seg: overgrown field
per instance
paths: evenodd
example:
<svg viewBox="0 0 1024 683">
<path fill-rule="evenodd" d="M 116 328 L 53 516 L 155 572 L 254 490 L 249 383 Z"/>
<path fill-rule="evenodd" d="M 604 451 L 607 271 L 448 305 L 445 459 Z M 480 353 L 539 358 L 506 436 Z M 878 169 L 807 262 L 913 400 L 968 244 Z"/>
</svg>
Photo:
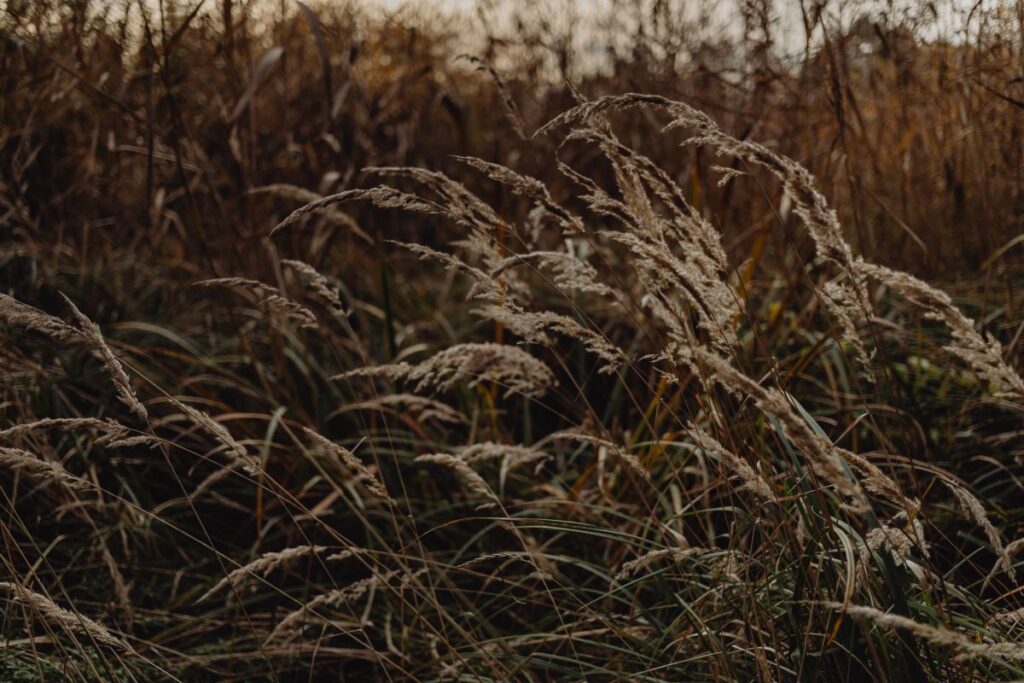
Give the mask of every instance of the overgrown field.
<svg viewBox="0 0 1024 683">
<path fill-rule="evenodd" d="M 615 49 L 594 64 L 578 51 L 573 26 L 535 7 L 485 32 L 482 19 L 449 20 L 410 10 L 384 15 L 353 4 L 251 6 L 223 0 L 203 5 L 11 2 L 0 19 L 0 677 L 4 681 L 549 681 L 980 681 L 1024 678 L 1024 380 L 1021 376 L 1020 258 L 1024 217 L 1024 11 L 1020 3 L 976 4 L 951 36 L 934 29 L 942 8 L 919 14 L 847 3 L 747 2 L 728 10 L 742 32 L 710 37 L 690 2 L 618 3 L 616 25 L 586 29 Z M 804 36 L 777 35 L 780 13 L 800 8 Z M 479 31 L 479 54 L 460 56 L 468 31 Z"/>
</svg>

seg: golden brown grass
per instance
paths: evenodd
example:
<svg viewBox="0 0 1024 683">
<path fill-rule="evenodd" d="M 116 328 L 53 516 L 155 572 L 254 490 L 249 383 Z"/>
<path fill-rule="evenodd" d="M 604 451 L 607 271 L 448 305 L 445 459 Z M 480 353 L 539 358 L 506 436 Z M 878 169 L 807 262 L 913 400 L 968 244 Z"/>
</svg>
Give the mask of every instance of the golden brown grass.
<svg viewBox="0 0 1024 683">
<path fill-rule="evenodd" d="M 838 24 L 828 10 L 804 16 L 817 41 L 793 64 L 771 50 L 771 5 L 745 3 L 742 39 L 690 40 L 667 2 L 641 12 L 631 54 L 610 56 L 609 71 L 585 72 L 557 27 L 524 19 L 509 38 L 490 37 L 481 60 L 455 60 L 453 37 L 432 23 L 376 22 L 354 8 L 305 7 L 251 21 L 225 0 L 216 14 L 149 11 L 122 25 L 117 11 L 78 14 L 64 7 L 14 8 L 0 23 L 0 228 L 12 237 L 0 247 L 0 363 L 6 373 L 0 427 L 0 678 L 7 680 L 989 680 L 1021 678 L 1022 406 L 1015 257 L 1020 163 L 1019 28 L 999 9 L 972 16 L 968 41 L 933 39 L 910 18 Z"/>
</svg>

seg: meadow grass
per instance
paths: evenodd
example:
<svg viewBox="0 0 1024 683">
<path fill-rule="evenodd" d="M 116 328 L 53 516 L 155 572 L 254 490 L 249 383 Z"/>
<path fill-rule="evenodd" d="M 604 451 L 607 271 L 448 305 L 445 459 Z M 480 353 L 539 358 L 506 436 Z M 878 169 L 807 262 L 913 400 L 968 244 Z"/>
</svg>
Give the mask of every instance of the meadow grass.
<svg viewBox="0 0 1024 683">
<path fill-rule="evenodd" d="M 355 6 L 286 8 L 257 22 L 226 0 L 213 12 L 49 6 L 8 9 L 0 31 L 0 330 L 5 381 L 0 426 L 0 677 L 4 680 L 758 680 L 1006 681 L 1023 677 L 1021 569 L 1024 383 L 1018 371 L 1021 321 L 1015 294 L 1021 179 L 1020 28 L 1002 8 L 978 13 L 957 42 L 930 38 L 908 17 L 840 24 L 826 7 L 808 19 L 809 48 L 795 66 L 771 50 L 771 4 L 744 4 L 742 38 L 686 42 L 681 21 L 658 2 L 611 71 L 581 72 L 552 28 L 525 23 L 472 59 L 459 59 L 444 26 L 403 16 L 375 20 Z"/>
</svg>

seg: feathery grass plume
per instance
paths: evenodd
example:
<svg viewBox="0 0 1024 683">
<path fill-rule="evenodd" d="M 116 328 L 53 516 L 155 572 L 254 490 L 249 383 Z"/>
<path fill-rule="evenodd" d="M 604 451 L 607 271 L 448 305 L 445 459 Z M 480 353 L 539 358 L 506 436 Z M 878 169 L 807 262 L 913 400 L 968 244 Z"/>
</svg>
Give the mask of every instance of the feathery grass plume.
<svg viewBox="0 0 1024 683">
<path fill-rule="evenodd" d="M 50 429 L 57 429 L 68 432 L 79 430 L 94 430 L 102 435 L 95 441 L 96 445 L 117 446 L 128 444 L 142 443 L 139 439 L 153 442 L 153 437 L 145 435 L 135 435 L 125 426 L 112 419 L 85 418 L 44 418 L 27 423 L 18 424 L 0 431 L 0 439 L 16 439 L 20 437 Z"/>
<path fill-rule="evenodd" d="M 491 442 L 480 442 L 480 443 L 464 446 L 456 450 L 457 456 L 468 463 L 473 463 L 491 460 L 500 459 L 499 480 L 499 491 L 504 492 L 508 473 L 518 468 L 533 464 L 538 464 L 551 458 L 550 454 L 532 447 L 517 445 L 510 445 Z"/>
<path fill-rule="evenodd" d="M 883 548 L 890 551 L 898 560 L 906 561 L 912 559 L 913 551 L 916 547 L 923 557 L 928 557 L 929 553 L 928 545 L 924 537 L 924 528 L 919 518 L 915 517 L 910 524 L 903 523 L 903 529 L 884 524 L 868 531 L 864 538 L 867 549 L 876 552 Z"/>
<path fill-rule="evenodd" d="M 356 377 L 377 378 L 385 379 L 391 381 L 396 381 L 407 380 L 412 371 L 418 366 L 403 361 L 401 362 L 359 368 L 341 373 L 332 377 L 335 380 L 345 380 Z"/>
<path fill-rule="evenodd" d="M 720 352 L 735 347 L 738 342 L 734 322 L 739 316 L 738 299 L 726 283 L 716 276 L 707 277 L 700 268 L 692 266 L 693 258 L 683 260 L 675 257 L 667 245 L 638 234 L 618 232 L 604 232 L 607 237 L 625 246 L 635 257 L 638 278 L 646 293 L 645 302 L 657 301 L 661 305 L 653 309 L 660 319 L 671 317 L 673 321 L 662 320 L 673 328 L 679 325 L 676 321 L 688 318 L 681 307 L 675 303 L 681 296 L 697 314 L 698 325 L 706 332 L 709 343 Z"/>
<path fill-rule="evenodd" d="M 666 110 L 673 119 L 665 129 L 685 127 L 697 133 L 688 142 L 695 144 L 707 144 L 720 151 L 765 168 L 777 176 L 784 184 L 817 246 L 819 257 L 833 261 L 852 274 L 853 252 L 844 239 L 836 214 L 829 207 L 827 201 L 816 188 L 811 174 L 797 163 L 773 152 L 763 145 L 749 141 L 741 141 L 723 132 L 709 116 L 685 103 L 654 95 L 628 93 L 621 95 L 612 95 L 585 102 L 559 115 L 540 128 L 535 135 L 545 134 L 557 127 L 577 121 L 587 122 L 599 115 L 639 107 L 657 107 Z"/>
<path fill-rule="evenodd" d="M 1019 538 L 1007 544 L 1006 545 L 1005 550 L 1011 557 L 1024 549 L 1024 538 Z"/>
<path fill-rule="evenodd" d="M 304 433 L 324 450 L 330 457 L 334 458 L 345 468 L 354 472 L 358 478 L 371 493 L 387 503 L 394 504 L 394 500 L 389 495 L 385 486 L 374 471 L 349 450 L 307 427 L 301 427 Z"/>
<path fill-rule="evenodd" d="M 732 467 L 743 483 L 743 487 L 758 495 L 766 501 L 770 502 L 775 500 L 775 496 L 770 486 L 746 460 L 733 453 L 696 424 L 691 423 L 688 428 L 688 432 L 698 447 L 706 453 L 713 453 L 718 455 L 724 463 Z"/>
<path fill-rule="evenodd" d="M 421 454 L 415 458 L 416 462 L 430 463 L 447 467 L 456 473 L 470 492 L 490 500 L 486 503 L 479 505 L 477 509 L 500 505 L 500 501 L 497 496 L 486 482 L 466 461 L 459 457 L 448 453 Z"/>
<path fill-rule="evenodd" d="M 416 196 L 404 194 L 393 188 L 386 188 L 403 200 L 408 199 L 408 204 L 404 201 L 385 208 L 404 208 L 412 211 L 438 215 L 446 215 L 465 227 L 481 232 L 485 237 L 494 237 L 488 231 L 495 231 L 500 227 L 511 231 L 511 226 L 501 219 L 491 206 L 460 183 L 441 172 L 417 167 L 371 167 L 364 170 L 368 173 L 379 176 L 410 179 L 421 184 L 437 194 L 441 201 L 434 203 Z"/>
<path fill-rule="evenodd" d="M 635 256 L 634 264 L 649 295 L 673 300 L 680 292 L 696 312 L 700 326 L 705 329 L 712 344 L 723 351 L 738 344 L 735 327 L 742 314 L 741 301 L 728 282 L 729 264 L 718 233 L 708 221 L 689 205 L 681 190 L 674 181 L 649 159 L 620 143 L 611 133 L 586 129 L 572 131 L 565 140 L 581 139 L 598 145 L 615 169 L 619 187 L 624 198 L 622 202 L 613 199 L 589 180 L 575 173 L 569 177 L 584 184 L 590 191 L 586 198 L 594 211 L 611 215 L 624 225 L 626 232 L 602 231 L 604 235 L 625 245 Z M 647 189 L 671 210 L 667 217 L 656 211 Z"/>
<path fill-rule="evenodd" d="M 635 474 L 648 483 L 653 483 L 650 474 L 639 458 L 608 439 L 593 435 L 579 429 L 566 429 L 547 435 L 537 445 L 550 441 L 567 440 L 591 444 L 612 453 L 619 462 L 629 471 Z"/>
<path fill-rule="evenodd" d="M 10 326 L 28 329 L 42 334 L 57 341 L 67 341 L 81 334 L 78 330 L 59 319 L 29 305 L 23 303 L 6 294 L 0 293 L 0 319 Z"/>
<path fill-rule="evenodd" d="M 610 194 L 591 178 L 577 171 L 563 162 L 557 161 L 557 168 L 563 175 L 586 191 L 579 195 L 579 199 L 583 200 L 591 211 L 599 215 L 611 218 L 627 226 L 638 227 L 636 218 L 631 214 L 630 209 L 624 202 L 617 199 Z"/>
<path fill-rule="evenodd" d="M 980 376 L 997 387 L 1002 394 L 1019 399 L 1024 398 L 1024 381 L 1015 369 L 1005 361 L 1001 346 L 997 340 L 990 336 L 986 338 L 976 331 L 973 321 L 962 313 L 953 303 L 948 294 L 906 273 L 861 261 L 858 266 L 865 275 L 878 281 L 891 288 L 925 311 L 926 317 L 943 322 L 949 330 L 953 339 L 944 348 L 953 355 L 960 358 Z"/>
<path fill-rule="evenodd" d="M 843 237 L 838 218 L 816 187 L 812 176 L 805 168 L 757 143 L 739 140 L 723 132 L 710 117 L 686 104 L 660 96 L 630 93 L 622 95 L 607 96 L 583 103 L 559 115 L 540 128 L 535 135 L 545 134 L 560 126 L 575 122 L 588 122 L 606 113 L 640 107 L 656 107 L 666 110 L 673 119 L 664 129 L 684 127 L 695 132 L 687 142 L 694 145 L 707 144 L 720 153 L 731 155 L 767 169 L 779 178 L 795 205 L 795 209 L 815 243 L 818 261 L 835 263 L 844 271 L 845 279 L 833 281 L 821 291 L 823 301 L 842 327 L 846 338 L 853 344 L 861 362 L 870 368 L 870 358 L 856 330 L 855 321 L 870 318 L 870 303 L 863 274 L 858 270 L 851 248 Z"/>
<path fill-rule="evenodd" d="M 251 295 L 256 298 L 258 305 L 265 307 L 267 311 L 283 320 L 291 320 L 305 328 L 317 328 L 317 320 L 314 314 L 302 305 L 292 300 L 280 292 L 277 288 L 252 279 L 231 277 L 204 280 L 193 283 L 199 287 L 224 287 L 235 292 Z"/>
<path fill-rule="evenodd" d="M 196 425 L 204 429 L 224 445 L 224 452 L 232 462 L 238 465 L 250 476 L 258 476 L 261 470 L 260 459 L 251 453 L 240 443 L 234 438 L 228 429 L 201 410 L 196 409 L 173 397 L 168 397 L 174 406 L 182 410 L 189 419 Z"/>
<path fill-rule="evenodd" d="M 515 467 L 534 463 L 552 457 L 548 453 L 529 446 L 505 444 L 487 441 L 464 446 L 456 450 L 457 455 L 467 463 L 472 463 L 500 459 L 509 461 L 511 467 Z"/>
<path fill-rule="evenodd" d="M 940 475 L 940 479 L 954 495 L 964 512 L 983 529 L 993 550 L 997 556 L 997 564 L 1012 580 L 1016 581 L 1016 574 L 1010 554 L 1004 546 L 1002 539 L 998 531 L 989 520 L 982 504 L 973 494 L 951 477 Z"/>
<path fill-rule="evenodd" d="M 317 610 L 343 607 L 365 595 L 372 590 L 381 587 L 387 587 L 397 592 L 403 589 L 428 571 L 425 567 L 410 573 L 397 570 L 392 570 L 353 582 L 348 585 L 317 596 L 283 618 L 272 631 L 268 637 L 267 642 L 294 636 L 311 615 L 322 619 Z M 396 577 L 401 577 L 395 586 L 391 583 Z"/>
<path fill-rule="evenodd" d="M 25 604 L 47 621 L 66 630 L 84 634 L 92 638 L 98 643 L 129 653 L 134 653 L 133 648 L 124 640 L 115 636 L 103 625 L 77 612 L 73 612 L 58 605 L 46 596 L 35 592 L 19 584 L 0 580 L 0 590 L 6 590 L 15 601 Z"/>
<path fill-rule="evenodd" d="M 668 558 L 674 563 L 678 563 L 684 559 L 699 555 L 713 552 L 705 548 L 693 547 L 685 548 L 669 548 L 650 551 L 630 561 L 623 563 L 613 580 L 616 584 L 635 575 L 641 571 L 662 560 Z"/>
<path fill-rule="evenodd" d="M 353 547 L 349 547 L 327 556 L 326 560 L 334 562 L 342 561 L 354 557 L 371 554 L 374 552 L 365 548 Z"/>
<path fill-rule="evenodd" d="M 291 199 L 307 204 L 323 200 L 323 195 L 294 185 L 280 183 L 254 188 L 248 191 L 248 194 L 267 193 Z M 315 211 L 330 221 L 349 229 L 355 235 L 367 243 L 372 244 L 373 240 L 358 224 L 351 216 L 331 206 L 325 206 Z"/>
<path fill-rule="evenodd" d="M 72 474 L 57 463 L 41 459 L 26 451 L 16 448 L 0 447 L 0 466 L 19 471 L 32 480 L 44 483 L 56 482 L 71 490 L 82 491 L 94 488 L 92 484 L 86 480 Z"/>
<path fill-rule="evenodd" d="M 891 502 L 896 503 L 902 507 L 905 513 L 915 518 L 922 506 L 919 500 L 906 496 L 902 489 L 897 482 L 887 475 L 878 467 L 862 455 L 850 451 L 844 448 L 833 445 L 834 452 L 838 454 L 851 468 L 855 473 L 861 477 L 860 482 L 865 489 Z"/>
<path fill-rule="evenodd" d="M 117 599 L 117 604 L 129 625 L 134 621 L 134 610 L 130 595 L 130 586 L 117 564 L 105 541 L 101 541 L 100 548 L 102 558 L 107 567 L 113 586 L 115 595 Z"/>
<path fill-rule="evenodd" d="M 717 187 L 724 187 L 731 181 L 736 178 L 742 177 L 748 175 L 748 174 L 738 169 L 719 165 L 711 165 L 710 169 L 718 173 L 720 177 L 716 184 Z"/>
<path fill-rule="evenodd" d="M 148 421 L 148 414 L 145 408 L 138 399 L 131 385 L 129 378 L 120 362 L 113 353 L 105 341 L 99 327 L 82 313 L 69 298 L 61 293 L 62 297 L 71 310 L 80 325 L 80 335 L 100 353 L 105 367 L 111 376 L 118 397 L 135 415 L 144 421 Z"/>
<path fill-rule="evenodd" d="M 554 251 L 536 251 L 527 253 L 510 255 L 488 274 L 492 278 L 497 278 L 509 269 L 525 264 L 537 264 L 538 269 L 551 270 L 553 284 L 562 291 L 570 293 L 578 292 L 595 294 L 600 296 L 611 297 L 614 293 L 609 287 L 599 282 L 596 269 L 585 261 L 570 253 Z"/>
<path fill-rule="evenodd" d="M 331 415 L 336 415 L 359 410 L 379 410 L 392 407 L 402 407 L 405 412 L 413 414 L 421 422 L 431 420 L 451 424 L 462 423 L 466 422 L 466 417 L 450 406 L 434 399 L 409 393 L 398 393 L 379 396 L 367 401 L 345 404 Z"/>
<path fill-rule="evenodd" d="M 456 256 L 418 244 L 393 241 L 389 240 L 389 243 L 419 255 L 420 260 L 433 260 L 442 264 L 446 270 L 457 272 L 468 275 L 473 279 L 473 283 L 467 295 L 467 299 L 478 299 L 492 301 L 499 301 L 505 299 L 511 293 L 507 285 L 498 281 L 487 273 L 467 263 Z"/>
<path fill-rule="evenodd" d="M 469 559 L 451 568 L 455 570 L 469 570 L 493 560 L 505 560 L 497 573 L 491 573 L 486 576 L 487 582 L 502 576 L 507 576 L 504 567 L 513 562 L 519 562 L 534 570 L 528 574 L 520 575 L 522 581 L 533 579 L 545 581 L 555 581 L 559 573 L 557 562 L 569 560 L 566 556 L 549 557 L 540 549 L 527 541 L 527 549 L 523 551 L 503 551 L 488 553 Z"/>
<path fill-rule="evenodd" d="M 674 103 L 670 110 L 675 118 L 668 128 L 683 126 L 696 130 L 696 135 L 690 140 L 694 144 L 708 144 L 723 154 L 729 154 L 769 170 L 781 181 L 787 193 L 794 202 L 795 212 L 807 229 L 815 244 L 817 262 L 833 262 L 843 271 L 843 277 L 826 283 L 820 293 L 825 306 L 843 329 L 844 339 L 852 343 L 859 359 L 865 367 L 871 368 L 871 359 L 856 328 L 856 321 L 871 318 L 871 304 L 864 277 L 859 267 L 860 260 L 854 257 L 851 248 L 844 238 L 838 216 L 818 189 L 810 172 L 798 163 L 775 153 L 759 143 L 739 140 L 723 132 L 709 116 L 683 103 Z"/>
<path fill-rule="evenodd" d="M 250 577 L 265 577 L 277 568 L 292 562 L 296 559 L 318 554 L 328 549 L 324 546 L 305 545 L 265 553 L 258 558 L 232 571 L 200 597 L 196 602 L 202 602 L 223 589 L 230 586 L 234 590 L 238 590 L 247 582 Z"/>
<path fill-rule="evenodd" d="M 584 230 L 582 219 L 563 208 L 553 200 L 546 186 L 537 179 L 522 175 L 500 164 L 485 161 L 476 157 L 460 156 L 456 155 L 454 158 L 485 174 L 489 178 L 506 186 L 518 195 L 531 199 L 544 214 L 551 217 L 562 229 L 565 235 L 583 234 Z"/>
<path fill-rule="evenodd" d="M 1012 541 L 1004 546 L 1004 554 L 1012 564 L 1012 558 L 1019 552 L 1024 549 L 1024 538 L 1020 538 Z M 982 590 L 988 589 L 987 588 L 995 576 L 1004 566 L 1005 562 L 998 562 L 990 571 L 983 582 L 982 586 Z"/>
<path fill-rule="evenodd" d="M 337 291 L 330 283 L 327 277 L 305 262 L 289 259 L 282 259 L 281 263 L 297 274 L 306 288 L 325 303 L 333 319 L 339 322 L 344 322 L 350 314 L 343 305 Z"/>
<path fill-rule="evenodd" d="M 645 185 L 670 211 L 670 215 L 664 219 L 650 224 L 640 224 L 635 227 L 658 236 L 677 240 L 683 245 L 693 248 L 696 264 L 705 270 L 705 275 L 723 277 L 729 270 L 728 260 L 722 244 L 721 234 L 688 201 L 684 193 L 671 176 L 649 158 L 619 141 L 609 128 L 604 131 L 586 128 L 573 131 L 566 137 L 566 141 L 578 139 L 597 144 L 616 169 L 623 180 L 631 178 L 630 187 L 631 192 L 644 191 Z M 653 204 L 648 200 L 644 202 L 645 208 Z"/>
<path fill-rule="evenodd" d="M 468 230 L 469 235 L 453 244 L 466 250 L 468 254 L 479 258 L 486 269 L 493 269 L 505 257 L 504 248 L 496 237 L 503 234 L 518 235 L 516 228 L 498 216 L 492 207 L 460 183 L 440 172 L 413 167 L 374 167 L 365 170 L 376 175 L 409 179 L 423 185 L 438 195 L 439 201 L 432 202 L 413 195 L 404 195 L 403 203 L 395 202 L 385 208 L 397 208 L 446 217 Z M 402 195 L 396 189 L 391 191 Z"/>
<path fill-rule="evenodd" d="M 161 443 L 160 438 L 153 435 L 141 434 L 136 434 L 132 435 L 128 435 L 122 438 L 109 438 L 105 436 L 97 440 L 95 444 L 115 448 L 128 448 L 138 446 L 145 446 L 153 448 Z"/>
<path fill-rule="evenodd" d="M 839 493 L 854 501 L 857 509 L 866 509 L 869 505 L 859 483 L 847 475 L 833 445 L 828 440 L 811 429 L 792 407 L 782 392 L 776 389 L 764 387 L 735 368 L 724 358 L 702 349 L 695 349 L 695 356 L 710 368 L 715 379 L 727 389 L 739 395 L 750 396 L 760 410 L 775 417 L 781 426 L 784 435 L 800 451 L 808 457 L 813 471 L 826 482 L 834 486 Z"/>
<path fill-rule="evenodd" d="M 1015 626 L 1024 621 L 1024 607 L 1009 611 L 992 615 L 992 622 L 998 624 Z"/>
<path fill-rule="evenodd" d="M 527 342 L 550 347 L 555 342 L 547 332 L 553 331 L 570 338 L 579 340 L 585 348 L 602 361 L 597 371 L 601 374 L 612 374 L 620 368 L 625 360 L 622 351 L 599 333 L 584 326 L 572 318 L 550 311 L 535 312 L 522 310 L 509 301 L 503 305 L 482 307 L 473 311 L 477 315 L 502 324 L 509 331 Z"/>
<path fill-rule="evenodd" d="M 452 346 L 417 364 L 400 363 L 363 368 L 344 373 L 336 378 L 363 377 L 379 377 L 416 383 L 415 391 L 420 392 L 431 388 L 441 392 L 449 391 L 461 382 L 466 382 L 470 388 L 484 382 L 493 382 L 505 389 L 505 397 L 518 393 L 527 397 L 540 397 L 556 384 L 555 376 L 544 363 L 517 347 L 492 343 L 467 343 Z"/>
<path fill-rule="evenodd" d="M 294 225 L 312 213 L 346 202 L 356 200 L 367 200 L 382 208 L 399 208 L 435 214 L 443 213 L 441 208 L 423 201 L 413 195 L 406 194 L 389 187 L 378 187 L 369 189 L 351 189 L 317 199 L 294 211 L 274 227 L 269 234 L 271 237 L 281 231 Z"/>
<path fill-rule="evenodd" d="M 982 376 L 1016 398 L 1024 397 L 1024 380 L 1003 359 L 1000 345 L 993 338 L 984 339 L 974 328 L 973 323 L 954 306 L 947 294 L 906 273 L 870 263 L 853 256 L 850 246 L 844 239 L 836 214 L 816 187 L 812 176 L 804 167 L 753 142 L 737 140 L 726 134 L 705 114 L 681 103 L 656 98 L 658 105 L 666 107 L 675 118 L 669 127 L 684 126 L 697 130 L 696 143 L 708 143 L 720 150 L 766 168 L 782 180 L 796 207 L 796 213 L 800 216 L 816 244 L 818 258 L 836 263 L 846 272 L 850 283 L 830 282 L 823 289 L 824 301 L 843 326 L 847 339 L 855 343 L 860 354 L 866 356 L 853 322 L 858 317 L 870 317 L 870 303 L 865 285 L 868 277 L 881 281 L 925 309 L 929 315 L 947 325 L 956 341 L 945 348 L 966 362 Z M 606 103 L 598 108 L 632 106 L 630 95 Z"/>
<path fill-rule="evenodd" d="M 452 567 L 453 570 L 465 570 L 472 569 L 481 564 L 494 560 L 520 561 L 527 564 L 532 567 L 536 566 L 535 560 L 530 552 L 514 551 L 503 551 L 497 552 L 489 553 L 472 558 Z"/>
<path fill-rule="evenodd" d="M 631 227 L 637 227 L 637 223 L 628 206 L 611 195 L 589 177 L 578 172 L 560 160 L 557 164 L 558 170 L 573 182 L 585 190 L 579 197 L 584 202 L 590 210 L 599 215 L 611 218 L 624 225 Z"/>
<path fill-rule="evenodd" d="M 985 657 L 1000 659 L 1024 660 L 1024 646 L 1017 642 L 982 643 L 976 642 L 960 632 L 921 623 L 905 616 L 884 612 L 873 607 L 853 605 L 844 606 L 840 603 L 827 603 L 827 606 L 844 612 L 857 619 L 868 619 L 884 628 L 905 630 L 921 640 L 938 646 L 947 647 L 959 651 L 961 658 Z"/>
</svg>

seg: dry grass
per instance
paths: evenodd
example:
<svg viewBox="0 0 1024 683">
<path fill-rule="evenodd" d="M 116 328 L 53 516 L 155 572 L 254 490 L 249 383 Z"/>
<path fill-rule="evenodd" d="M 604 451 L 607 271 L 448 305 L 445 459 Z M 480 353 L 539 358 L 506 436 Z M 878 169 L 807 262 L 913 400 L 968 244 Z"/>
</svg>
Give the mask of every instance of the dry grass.
<svg viewBox="0 0 1024 683">
<path fill-rule="evenodd" d="M 0 680 L 989 680 L 1022 678 L 1020 566 L 1024 541 L 1024 383 L 1020 378 L 1016 251 L 1020 226 L 1020 28 L 1003 9 L 979 9 L 956 42 L 936 38 L 912 16 L 840 24 L 829 7 L 805 18 L 814 41 L 795 62 L 771 49 L 772 5 L 743 3 L 744 35 L 693 38 L 671 2 L 631 6 L 644 30 L 616 34 L 633 47 L 587 72 L 559 28 L 524 16 L 509 36 L 489 35 L 479 59 L 458 60 L 453 37 L 426 17 L 371 18 L 357 8 L 298 7 L 254 21 L 227 0 L 212 14 L 87 12 L 39 3 L 0 18 L 0 203 L 0 328 L 5 386 L 0 411 Z"/>
</svg>

